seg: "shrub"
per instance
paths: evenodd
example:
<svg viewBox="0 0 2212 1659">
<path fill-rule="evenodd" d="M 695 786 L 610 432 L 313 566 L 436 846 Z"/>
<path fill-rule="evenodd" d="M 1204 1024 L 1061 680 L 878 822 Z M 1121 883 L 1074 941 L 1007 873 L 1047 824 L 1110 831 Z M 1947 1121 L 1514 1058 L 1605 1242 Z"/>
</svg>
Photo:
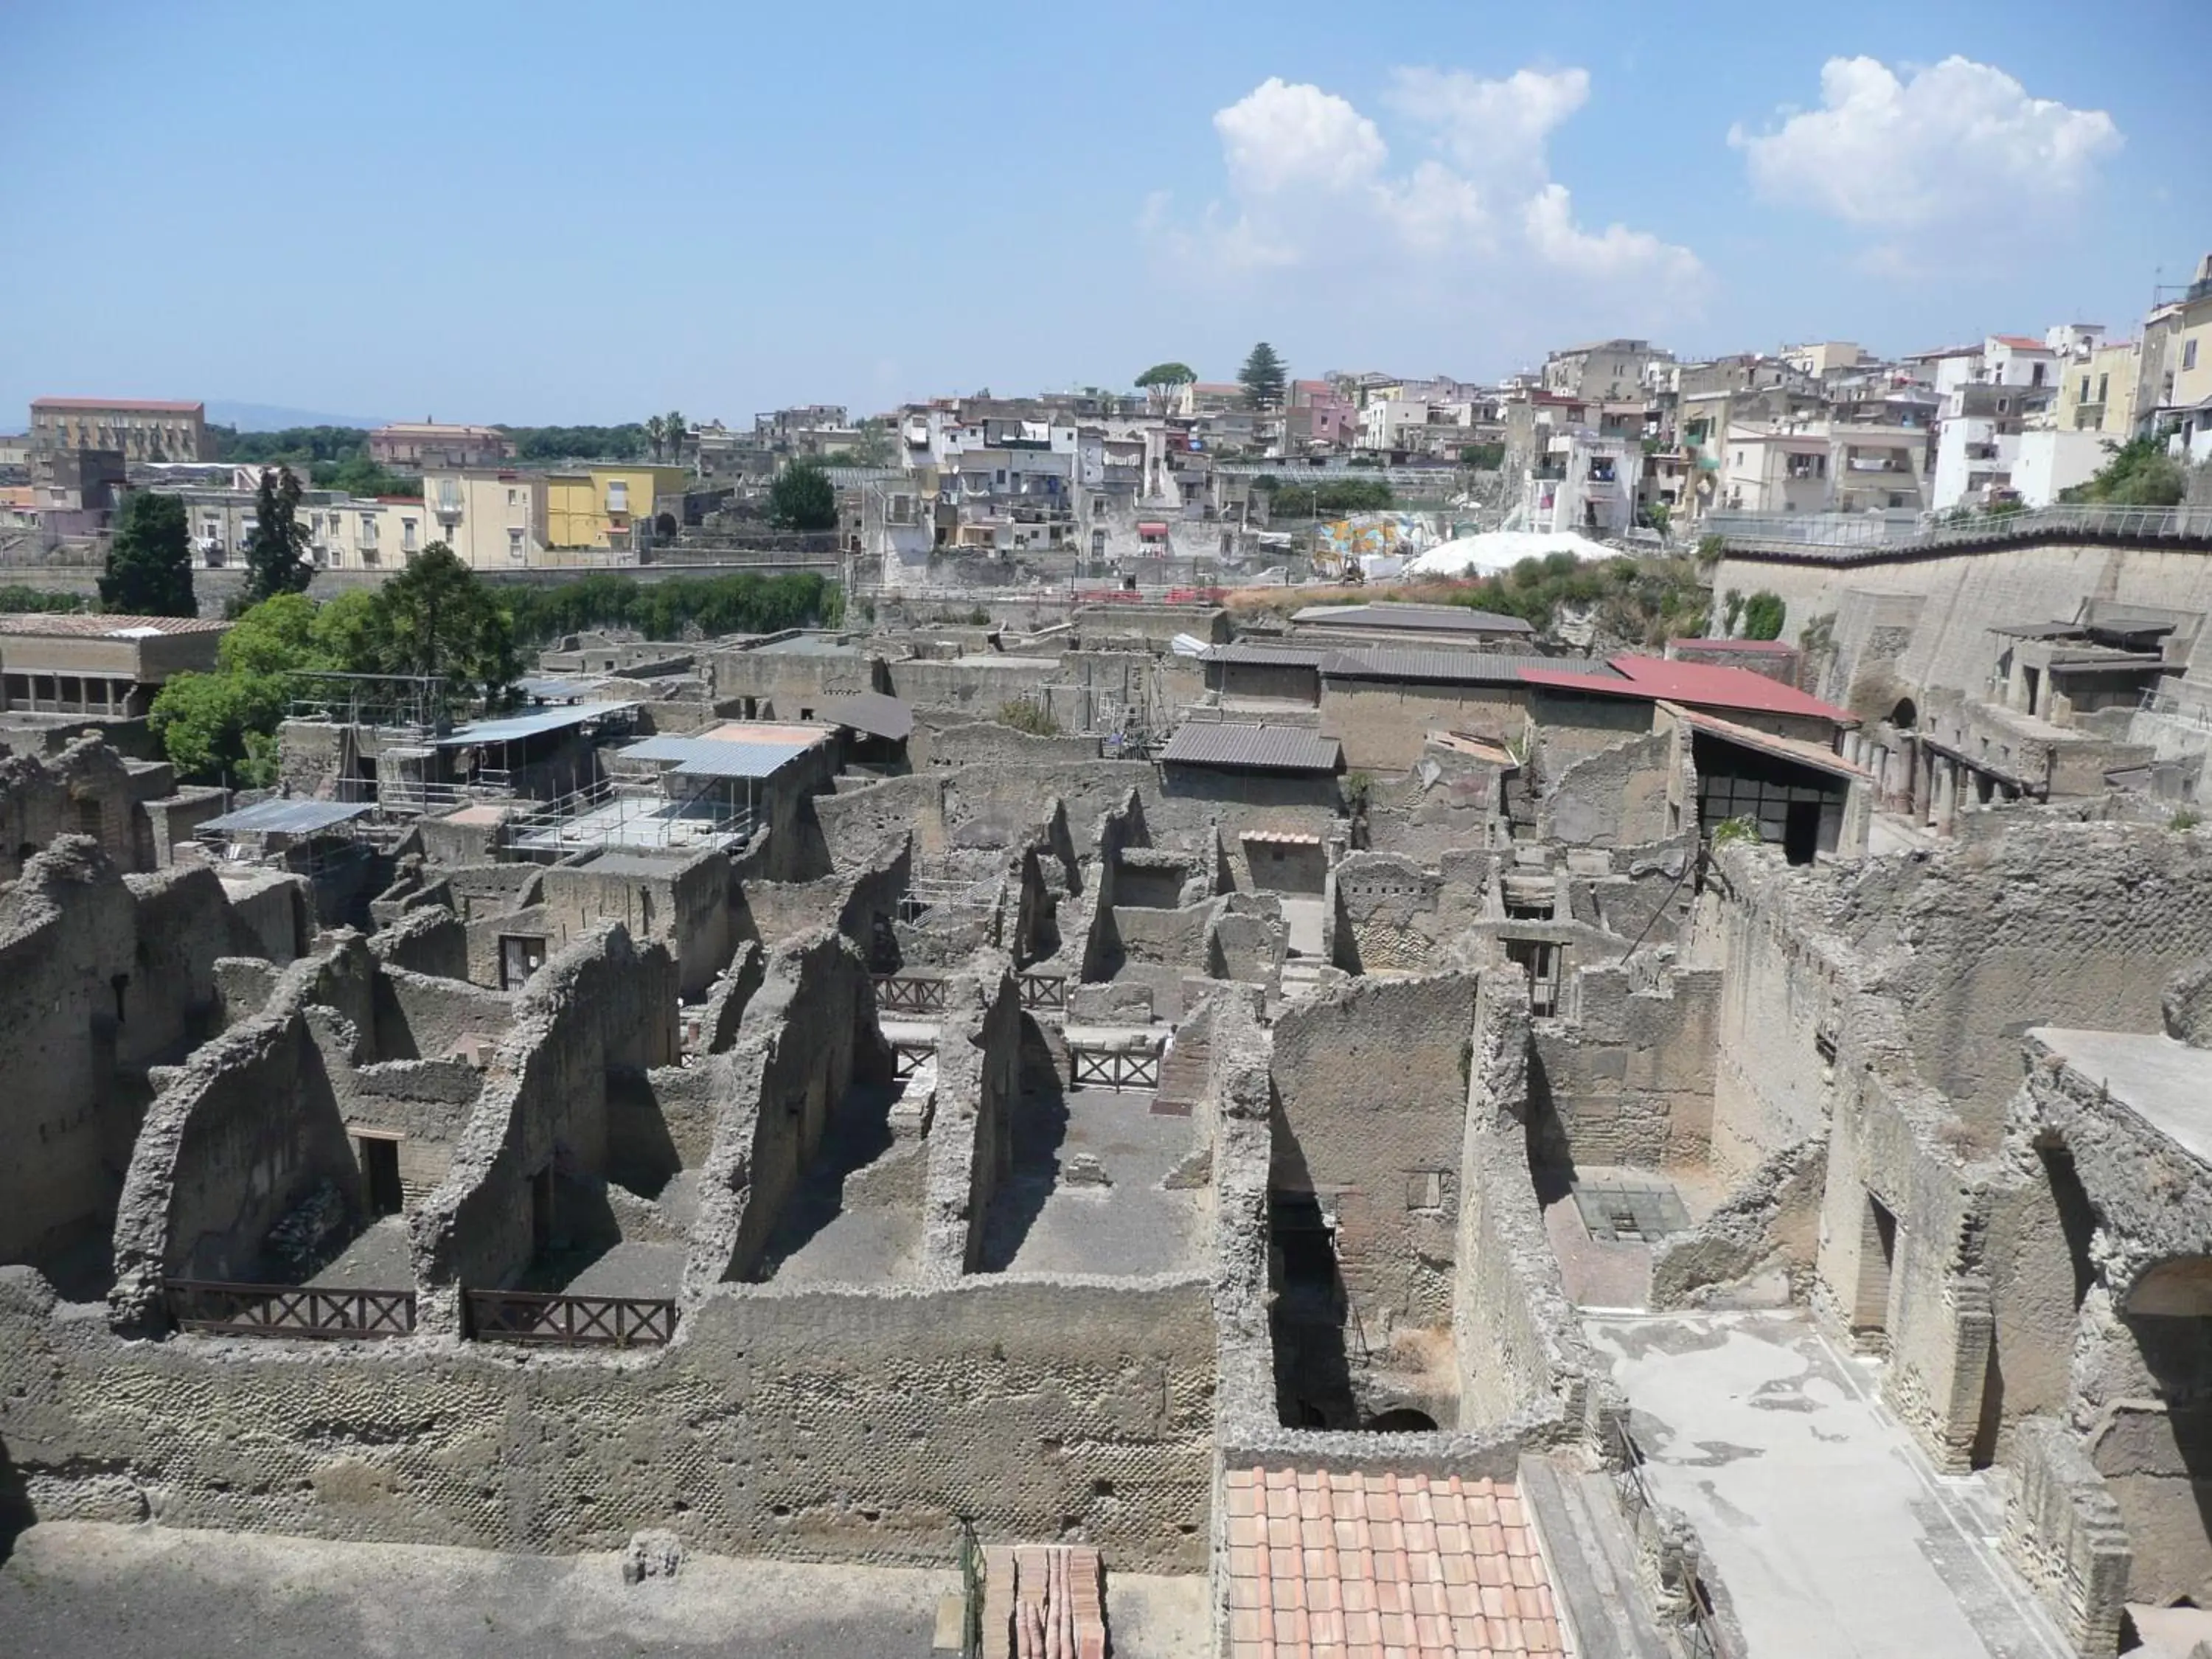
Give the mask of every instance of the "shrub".
<svg viewBox="0 0 2212 1659">
<path fill-rule="evenodd" d="M 1042 705 L 1022 700 L 1010 700 L 999 706 L 998 719 L 1000 723 L 1029 735 L 1042 737 L 1060 736 L 1061 729 L 1048 708 Z"/>
</svg>

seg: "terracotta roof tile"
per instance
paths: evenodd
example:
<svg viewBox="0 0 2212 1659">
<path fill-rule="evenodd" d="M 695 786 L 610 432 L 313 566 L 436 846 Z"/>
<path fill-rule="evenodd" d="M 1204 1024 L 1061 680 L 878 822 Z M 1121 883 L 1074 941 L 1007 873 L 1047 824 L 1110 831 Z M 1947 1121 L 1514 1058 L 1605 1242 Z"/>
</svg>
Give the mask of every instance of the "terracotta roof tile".
<svg viewBox="0 0 2212 1659">
<path fill-rule="evenodd" d="M 1451 1659 L 1457 1655 L 1504 1659 L 1549 1659 L 1565 1651 L 1555 1608 L 1523 1505 L 1510 1483 L 1376 1472 L 1303 1471 L 1272 1468 L 1230 1470 L 1225 1477 L 1231 1659 L 1289 1659 L 1326 1653 L 1356 1659 Z"/>
</svg>

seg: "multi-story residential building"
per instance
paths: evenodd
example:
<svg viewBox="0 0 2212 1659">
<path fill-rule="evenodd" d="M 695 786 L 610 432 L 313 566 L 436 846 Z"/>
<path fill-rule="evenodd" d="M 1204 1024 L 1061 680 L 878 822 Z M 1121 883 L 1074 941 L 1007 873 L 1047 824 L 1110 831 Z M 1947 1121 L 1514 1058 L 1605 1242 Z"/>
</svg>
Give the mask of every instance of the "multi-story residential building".
<svg viewBox="0 0 2212 1659">
<path fill-rule="evenodd" d="M 1949 396 L 1940 428 L 1929 505 L 1938 511 L 1962 505 L 1985 505 L 2015 495 L 2013 472 L 2030 416 L 2047 412 L 2057 396 L 2045 364 L 2045 380 L 2032 386 L 2014 381 L 1971 382 L 1959 386 Z"/>
<path fill-rule="evenodd" d="M 847 405 L 817 404 L 795 406 L 755 415 L 754 437 L 780 453 L 805 453 L 801 447 L 807 435 L 824 432 L 851 432 L 854 428 Z"/>
<path fill-rule="evenodd" d="M 2168 434 L 2169 445 L 2179 453 L 2196 460 L 2212 460 L 2212 253 L 2200 260 L 2195 277 L 2179 299 L 2156 307 L 2145 326 L 2136 427 L 2143 433 Z"/>
<path fill-rule="evenodd" d="M 1548 355 L 1543 371 L 1543 389 L 1577 398 L 1622 401 L 1643 397 L 1653 367 L 1673 362 L 1673 354 L 1641 339 L 1612 339 L 1571 347 Z"/>
<path fill-rule="evenodd" d="M 1820 380 L 1830 374 L 1857 368 L 1869 362 L 1869 355 L 1859 346 L 1850 342 L 1824 342 L 1784 347 L 1780 354 L 1781 359 L 1802 374 Z"/>
<path fill-rule="evenodd" d="M 672 538 L 681 526 L 683 498 L 692 473 L 687 466 L 641 464 L 605 464 L 547 474 L 544 545 L 551 549 L 592 549 L 634 552 L 660 538 Z"/>
<path fill-rule="evenodd" d="M 1289 389 L 1289 406 L 1285 414 L 1285 453 L 1301 455 L 1316 450 L 1351 447 L 1358 438 L 1358 409 L 1353 401 L 1341 393 L 1334 383 L 1327 380 L 1294 380 Z"/>
<path fill-rule="evenodd" d="M 489 466 L 516 458 L 518 447 L 507 434 L 493 427 L 425 422 L 395 422 L 371 432 L 367 441 L 370 458 L 381 465 L 413 471 Z"/>
<path fill-rule="evenodd" d="M 435 539 L 446 542 L 463 562 L 477 569 L 526 567 L 544 554 L 547 547 L 549 488 L 546 475 L 509 469 L 457 469 L 426 471 L 423 480 L 423 499 L 435 526 Z"/>
<path fill-rule="evenodd" d="M 1538 458 L 1523 473 L 1520 519 L 1527 529 L 1552 532 L 1577 532 L 1590 537 L 1623 534 L 1637 524 L 1644 458 L 1639 441 L 1580 426 L 1547 425 L 1540 429 Z"/>
<path fill-rule="evenodd" d="M 1925 432 L 1916 428 L 1818 421 L 1735 425 L 1728 429 L 1718 456 L 1717 488 L 1720 504 L 1732 510 L 1763 513 L 1881 512 L 1918 511 L 1926 505 Z"/>
<path fill-rule="evenodd" d="M 32 441 L 28 434 L 0 434 L 0 466 L 25 466 L 28 465 L 32 453 Z"/>
<path fill-rule="evenodd" d="M 437 538 L 422 501 L 415 497 L 332 498 L 302 505 L 300 512 L 307 525 L 309 556 L 317 567 L 386 574 L 401 568 Z"/>
<path fill-rule="evenodd" d="M 2058 396 L 2053 412 L 2054 425 L 2060 430 L 2095 432 L 2122 441 L 2133 432 L 2135 422 L 2135 403 L 2141 372 L 2142 347 L 2141 341 L 2098 342 L 2069 355 L 2060 368 Z"/>
<path fill-rule="evenodd" d="M 33 451 L 49 453 L 93 450 L 115 451 L 130 461 L 185 461 L 216 459 L 215 441 L 206 427 L 204 405 L 198 402 L 54 398 L 44 398 L 32 403 L 30 438 Z"/>
</svg>

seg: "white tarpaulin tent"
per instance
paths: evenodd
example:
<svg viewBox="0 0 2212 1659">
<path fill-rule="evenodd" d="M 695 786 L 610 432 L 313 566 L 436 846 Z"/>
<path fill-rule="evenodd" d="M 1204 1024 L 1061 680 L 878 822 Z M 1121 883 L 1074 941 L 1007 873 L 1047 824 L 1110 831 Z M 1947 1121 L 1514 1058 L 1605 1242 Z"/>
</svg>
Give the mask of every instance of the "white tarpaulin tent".
<svg viewBox="0 0 2212 1659">
<path fill-rule="evenodd" d="M 1496 531 L 1452 539 L 1425 551 L 1407 565 L 1407 575 L 1490 575 L 1509 570 L 1522 559 L 1565 551 L 1584 562 L 1622 556 L 1616 551 L 1573 532 L 1549 532 L 1519 531 Z"/>
</svg>

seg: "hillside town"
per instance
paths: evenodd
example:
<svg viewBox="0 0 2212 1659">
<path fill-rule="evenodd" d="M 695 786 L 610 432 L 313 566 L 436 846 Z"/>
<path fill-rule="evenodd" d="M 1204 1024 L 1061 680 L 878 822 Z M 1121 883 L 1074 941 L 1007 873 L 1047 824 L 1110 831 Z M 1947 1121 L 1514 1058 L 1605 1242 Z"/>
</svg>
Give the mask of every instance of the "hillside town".
<svg viewBox="0 0 2212 1659">
<path fill-rule="evenodd" d="M 603 18 L 524 29 L 458 9 L 380 96 L 374 181 L 430 210 L 427 246 L 334 248 L 319 13 L 266 30 L 137 16 L 100 54 L 222 95 L 182 112 L 86 65 L 87 147 L 154 112 L 189 237 L 92 159 L 14 222 L 69 259 L 6 262 L 18 342 L 0 451 L 0 1656 L 12 1659 L 493 1654 L 690 1659 L 2212 1659 L 2212 255 L 2194 246 L 2192 180 L 2131 106 L 2125 191 L 2118 126 L 1972 59 L 1829 58 L 1819 98 L 1706 134 L 1745 183 L 1645 211 L 1690 90 L 1761 73 L 1741 42 L 1703 41 L 1590 136 L 1620 181 L 1545 142 L 1592 94 L 1547 48 L 1503 78 L 1376 59 L 1352 96 L 1275 74 L 1196 127 L 1221 150 L 1212 197 L 1130 186 L 1166 133 L 1170 70 L 1214 73 L 1211 10 L 1000 48 L 795 51 L 773 12 L 653 26 L 619 58 Z M 586 88 L 605 129 L 580 140 L 490 131 L 450 94 L 456 63 L 541 122 Z M 2104 167 L 2163 239 L 2051 255 Z M 2162 87 L 2202 25 L 2130 26 L 2128 76 Z M 1060 80 L 1035 131 L 1008 136 L 996 79 L 1048 61 Z M 111 260 L 77 214 L 128 221 L 147 253 Z M 25 76 L 23 132 L 62 128 L 46 76 Z M 1146 119 L 1105 53 L 1141 49 Z M 1886 337 L 1972 309 L 1970 336 Z M 1133 217 L 1146 272 L 1099 237 Z M 1304 50 L 1357 56 L 1339 18 Z"/>
</svg>

